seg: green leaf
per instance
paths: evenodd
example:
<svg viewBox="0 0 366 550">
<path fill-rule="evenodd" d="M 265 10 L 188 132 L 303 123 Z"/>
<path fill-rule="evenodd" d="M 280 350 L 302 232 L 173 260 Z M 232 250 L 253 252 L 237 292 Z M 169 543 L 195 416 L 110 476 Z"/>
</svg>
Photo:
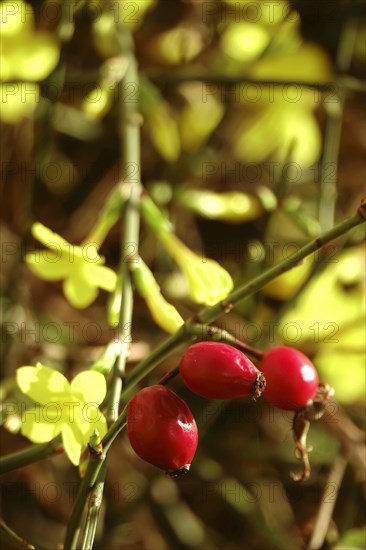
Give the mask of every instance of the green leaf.
<svg viewBox="0 0 366 550">
<path fill-rule="evenodd" d="M 234 22 L 236 23 L 229 24 L 222 36 L 220 41 L 222 50 L 228 55 L 237 61 L 244 62 L 249 62 L 254 60 L 265 50 L 270 40 L 270 35 L 267 30 L 267 29 L 256 23 L 244 22 Z"/>
<path fill-rule="evenodd" d="M 16 374 L 17 383 L 21 391 L 37 402 L 45 405 L 48 403 L 67 398 L 70 394 L 70 385 L 64 375 L 53 369 L 44 366 L 38 363 L 36 367 L 28 366 L 21 367 L 17 369 Z"/>
<path fill-rule="evenodd" d="M 231 223 L 241 223 L 258 218 L 263 213 L 263 209 L 258 198 L 247 194 L 234 191 L 220 194 L 212 192 L 208 190 L 184 189 L 178 193 L 178 201 L 189 210 L 200 216 L 210 219 L 216 219 Z"/>
<path fill-rule="evenodd" d="M 185 98 L 187 102 L 180 113 L 179 120 L 179 127 L 182 149 L 188 152 L 194 151 L 202 147 L 209 138 L 212 132 L 216 129 L 224 114 L 224 108 L 220 101 L 216 98 L 209 87 L 201 83 L 191 83 L 180 86 L 180 92 Z M 218 88 L 215 92 L 219 92 Z"/>
<path fill-rule="evenodd" d="M 173 233 L 169 233 L 158 235 L 161 241 L 170 254 L 181 268 L 187 278 L 190 298 L 195 302 L 209 305 L 213 305 L 223 299 L 229 294 L 233 287 L 233 282 L 229 273 L 219 264 L 213 260 L 205 258 L 201 258 L 184 245 Z"/>
<path fill-rule="evenodd" d="M 250 74 L 258 79 L 269 80 L 285 80 L 305 82 L 324 82 L 331 79 L 333 74 L 332 64 L 326 53 L 320 46 L 305 42 L 293 51 L 282 52 L 277 54 L 270 54 L 264 57 L 251 67 Z"/>
<path fill-rule="evenodd" d="M 96 371 L 83 371 L 76 375 L 71 382 L 71 391 L 81 399 L 79 400 L 87 403 L 91 402 L 99 404 L 104 400 L 107 391 L 105 377 L 100 373 Z"/>
<path fill-rule="evenodd" d="M 167 162 L 173 163 L 178 159 L 180 152 L 180 139 L 177 124 L 170 112 L 170 110 L 166 105 L 162 104 L 155 110 L 147 114 L 146 123 L 152 141 L 156 149 Z"/>
<path fill-rule="evenodd" d="M 215 261 L 207 259 L 202 259 L 184 267 L 181 266 L 188 279 L 189 287 L 189 295 L 193 301 L 207 305 L 214 305 L 227 296 L 233 288 L 233 282 L 231 277 L 227 271 Z"/>
<path fill-rule="evenodd" d="M 199 29 L 193 26 L 183 25 L 162 32 L 154 36 L 148 45 L 147 52 L 150 59 L 155 62 L 171 65 L 178 65 L 191 60 L 201 51 L 204 45 L 202 34 Z"/>
<path fill-rule="evenodd" d="M 185 323 L 176 308 L 172 304 L 168 303 L 159 291 L 145 295 L 145 299 L 152 316 L 155 321 L 162 329 L 171 334 L 173 334 Z"/>
<path fill-rule="evenodd" d="M 17 45 L 12 51 L 10 60 L 11 62 L 11 70 L 12 74 L 10 78 L 31 81 L 35 81 L 42 80 L 48 76 L 57 65 L 59 58 L 59 44 L 49 33 L 43 32 L 37 32 L 32 36 L 18 39 Z"/>
<path fill-rule="evenodd" d="M 2 40 L 9 37 L 15 37 L 21 33 L 23 35 L 28 33 L 33 30 L 34 22 L 33 10 L 31 6 L 21 0 L 13 0 L 11 1 L 4 1 L 0 3 L 0 14 L 1 28 L 0 35 Z"/>
<path fill-rule="evenodd" d="M 366 536 L 366 527 L 364 526 L 359 528 L 351 529 L 345 532 L 334 548 L 334 550 L 361 550 L 365 548 Z"/>
<path fill-rule="evenodd" d="M 238 121 L 233 121 L 231 125 L 236 125 L 236 130 L 232 133 L 233 143 L 233 152 L 236 159 L 242 162 L 262 162 L 271 155 L 282 164 L 287 161 L 291 149 L 291 162 L 299 165 L 303 169 L 311 165 L 318 159 L 321 152 L 321 136 L 319 128 L 311 109 L 307 107 L 307 96 L 303 102 L 292 104 L 280 99 L 262 109 L 258 103 L 257 110 L 245 115 Z"/>
<path fill-rule="evenodd" d="M 165 101 L 157 87 L 152 84 L 148 79 L 141 79 L 140 86 L 140 108 L 145 120 L 145 124 L 155 148 L 167 162 L 175 162 L 179 156 L 180 152 L 180 138 L 177 124 L 171 113 L 168 103 Z"/>
<path fill-rule="evenodd" d="M 25 117 L 31 116 L 39 103 L 39 96 L 40 96 L 38 84 L 29 82 L 18 82 L 16 83 L 4 83 L 0 85 L 0 101 L 1 105 L 0 112 L 0 119 L 9 124 L 15 124 L 21 121 Z"/>
</svg>

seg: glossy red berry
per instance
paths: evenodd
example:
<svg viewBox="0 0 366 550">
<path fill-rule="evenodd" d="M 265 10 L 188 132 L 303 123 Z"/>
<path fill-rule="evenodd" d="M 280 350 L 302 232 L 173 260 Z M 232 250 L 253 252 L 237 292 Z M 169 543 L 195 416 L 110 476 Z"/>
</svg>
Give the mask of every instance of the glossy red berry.
<svg viewBox="0 0 366 550">
<path fill-rule="evenodd" d="M 129 440 L 134 451 L 144 460 L 174 476 L 188 471 L 196 450 L 198 442 L 198 435 L 196 423 L 192 414 L 186 403 L 173 392 L 163 385 L 156 385 L 140 390 L 129 403 L 128 407 L 127 428 Z"/>
<path fill-rule="evenodd" d="M 265 386 L 265 378 L 250 360 L 240 351 L 229 345 L 217 342 L 201 342 L 192 345 L 184 354 L 181 360 L 179 368 L 181 376 L 188 387 L 197 394 L 207 398 L 218 399 L 229 399 L 251 395 L 255 398 L 259 397 Z"/>
<path fill-rule="evenodd" d="M 311 361 L 302 352 L 290 347 L 281 346 L 272 348 L 265 353 L 260 365 L 260 368 L 264 374 L 267 382 L 264 395 L 271 404 L 279 408 L 287 410 L 297 410 L 306 406 L 315 396 L 317 392 L 319 382 L 317 372 Z"/>
</svg>

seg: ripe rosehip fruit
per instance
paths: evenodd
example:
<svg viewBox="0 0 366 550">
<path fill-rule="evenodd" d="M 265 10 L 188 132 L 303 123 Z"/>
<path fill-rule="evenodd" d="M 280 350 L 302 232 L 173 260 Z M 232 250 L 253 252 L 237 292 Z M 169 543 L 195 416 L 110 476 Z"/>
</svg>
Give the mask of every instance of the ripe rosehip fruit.
<svg viewBox="0 0 366 550">
<path fill-rule="evenodd" d="M 259 397 L 265 386 L 265 377 L 243 353 L 229 345 L 217 342 L 199 342 L 189 347 L 182 357 L 179 368 L 181 376 L 188 387 L 197 394 L 206 398 L 221 399 L 229 399 L 251 395 L 255 398 Z"/>
<path fill-rule="evenodd" d="M 141 389 L 128 404 L 127 428 L 129 440 L 134 451 L 144 460 L 155 466 L 164 470 L 172 477 L 188 471 L 196 450 L 198 442 L 198 435 L 196 423 L 192 414 L 186 403 L 173 392 L 161 384 Z"/>
<path fill-rule="evenodd" d="M 273 405 L 279 408 L 287 410 L 296 410 L 304 407 L 316 396 L 319 381 L 317 372 L 314 366 L 308 358 L 302 352 L 290 347 L 281 346 L 274 347 L 264 354 L 260 367 L 264 374 L 267 382 L 264 394 L 268 401 Z"/>
</svg>

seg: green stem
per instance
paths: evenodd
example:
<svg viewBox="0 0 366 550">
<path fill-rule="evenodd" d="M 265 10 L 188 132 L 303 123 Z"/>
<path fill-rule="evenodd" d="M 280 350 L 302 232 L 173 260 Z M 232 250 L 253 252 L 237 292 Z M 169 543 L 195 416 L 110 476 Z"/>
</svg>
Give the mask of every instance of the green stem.
<svg viewBox="0 0 366 550">
<path fill-rule="evenodd" d="M 0 517 L 0 538 L 4 543 L 9 543 L 12 548 L 17 547 L 21 548 L 24 550 L 36 550 L 36 547 L 28 542 L 17 534 L 9 527 L 7 525 L 4 520 Z"/>
<path fill-rule="evenodd" d="M 125 204 L 130 195 L 130 185 L 127 183 L 118 183 L 111 191 L 107 197 L 96 222 L 85 239 L 84 239 L 80 246 L 90 243 L 95 243 L 99 249 L 113 225 L 119 220 Z"/>
<path fill-rule="evenodd" d="M 93 490 L 89 497 L 89 504 L 86 523 L 84 538 L 82 545 L 82 550 L 90 550 L 92 549 L 96 531 L 99 513 L 102 502 L 104 486 L 104 482 L 106 471 L 106 461 L 104 461 L 98 474 L 97 479 L 93 487 Z"/>
<path fill-rule="evenodd" d="M 49 442 L 35 445 L 34 445 L 0 458 L 0 475 L 8 472 L 28 465 L 56 454 L 63 452 L 63 448 L 61 443 L 61 439 L 59 437 Z"/>
<path fill-rule="evenodd" d="M 289 80 L 284 79 L 278 80 L 272 80 L 256 78 L 246 75 L 210 74 L 197 71 L 193 73 L 188 71 L 162 72 L 155 70 L 149 70 L 145 72 L 146 77 L 150 80 L 157 83 L 169 85 L 176 85 L 185 82 L 195 81 L 220 85 L 251 84 L 257 85 L 282 87 L 297 86 L 325 91 L 333 91 L 336 89 L 341 89 L 349 93 L 365 93 L 366 89 L 366 82 L 348 75 L 340 75 L 334 80 L 325 82 L 313 81 Z M 66 76 L 66 85 L 82 86 L 97 84 L 100 80 L 100 72 L 96 70 L 69 70 Z M 220 89 L 216 93 L 220 93 Z"/>
<path fill-rule="evenodd" d="M 130 192 L 126 206 L 125 219 L 122 237 L 121 257 L 119 271 L 122 275 L 121 307 L 118 327 L 118 331 L 121 348 L 120 354 L 113 368 L 113 374 L 107 415 L 108 419 L 113 422 L 106 437 L 102 440 L 103 456 L 96 460 L 91 457 L 77 496 L 68 527 L 65 540 L 65 550 L 75 550 L 80 531 L 81 518 L 92 486 L 93 492 L 98 489 L 98 498 L 102 501 L 105 472 L 105 457 L 112 442 L 124 425 L 123 412 L 118 418 L 118 411 L 129 346 L 132 339 L 131 330 L 133 307 L 133 291 L 130 271 L 128 263 L 134 261 L 138 251 L 140 219 L 139 208 L 141 190 L 140 157 L 140 119 L 138 111 L 137 94 L 134 101 L 130 96 L 130 88 L 131 84 L 135 86 L 137 91 L 139 82 L 136 59 L 134 58 L 132 35 L 125 28 L 119 32 L 118 36 L 123 54 L 128 56 L 128 67 L 125 75 L 120 85 L 121 103 L 120 132 L 123 180 L 129 183 Z M 100 505 L 93 507 L 93 514 L 88 514 L 85 528 L 87 545 L 92 548 Z"/>
<path fill-rule="evenodd" d="M 203 73 L 190 73 L 181 71 L 169 72 L 147 71 L 146 75 L 151 81 L 168 85 L 175 85 L 186 82 L 196 81 L 205 83 L 221 85 L 250 84 L 261 86 L 273 86 L 286 88 L 292 86 L 298 86 L 327 91 L 332 91 L 340 89 L 346 92 L 364 93 L 366 90 L 366 84 L 362 81 L 347 75 L 341 75 L 334 80 L 326 82 L 291 80 L 272 80 L 249 77 L 248 75 L 207 74 Z M 217 90 L 218 95 L 221 90 Z"/>
<path fill-rule="evenodd" d="M 263 358 L 264 353 L 252 347 L 238 339 L 225 330 L 215 326 L 199 324 L 190 324 L 187 330 L 192 336 L 196 336 L 201 338 L 201 340 L 206 340 L 225 343 L 229 344 L 245 353 L 249 354 L 259 360 Z"/>
<path fill-rule="evenodd" d="M 195 336 L 199 338 L 203 341 L 209 340 L 210 341 L 226 343 L 254 357 L 260 361 L 263 357 L 264 353 L 259 350 L 257 350 L 237 339 L 227 331 L 219 327 L 199 324 L 192 324 L 187 327 L 188 332 L 191 336 Z M 175 376 L 179 375 L 179 365 L 165 374 L 159 381 L 158 384 L 165 385 L 169 383 Z"/>
<path fill-rule="evenodd" d="M 310 242 L 284 260 L 235 290 L 223 301 L 211 307 L 207 307 L 202 310 L 196 316 L 196 320 L 202 323 L 210 323 L 224 313 L 226 309 L 230 309 L 240 301 L 250 295 L 258 291 L 269 282 L 298 264 L 309 255 L 335 239 L 338 238 L 353 228 L 365 222 L 366 204 L 366 200 L 363 200 L 356 214 L 352 217 L 343 221 Z"/>
<path fill-rule="evenodd" d="M 81 521 L 86 502 L 93 489 L 93 485 L 96 479 L 96 475 L 105 459 L 105 455 L 104 454 L 100 456 L 96 456 L 90 455 L 86 471 L 79 487 L 74 506 L 67 527 L 64 544 L 64 550 L 76 550 L 81 527 Z"/>
<path fill-rule="evenodd" d="M 319 218 L 321 230 L 324 231 L 332 227 L 334 223 L 337 193 L 336 184 L 338 176 L 338 160 L 341 136 L 344 105 L 346 96 L 344 90 L 340 89 L 335 89 L 334 94 L 336 100 L 328 103 L 324 99 L 325 107 L 328 113 L 325 131 L 324 148 L 321 171 L 319 213 Z M 355 21 L 352 19 L 346 22 L 341 37 L 338 48 L 336 60 L 336 70 L 342 73 L 348 72 L 352 58 L 357 32 L 355 25 Z"/>
<path fill-rule="evenodd" d="M 194 323 L 200 323 L 204 324 L 212 322 L 225 313 L 231 310 L 233 306 L 243 299 L 258 291 L 270 281 L 293 267 L 310 254 L 314 252 L 333 240 L 348 232 L 351 229 L 365 222 L 366 202 L 364 198 L 356 214 L 352 217 L 340 223 L 307 244 L 298 251 L 294 253 L 284 260 L 240 287 L 229 295 L 225 300 L 211 307 L 206 307 L 196 314 L 193 319 L 188 320 L 175 334 L 166 340 L 157 348 L 153 351 L 151 355 L 139 363 L 126 378 L 125 389 L 129 390 L 137 385 L 140 380 L 150 373 L 153 368 L 169 355 L 176 347 L 189 339 L 191 335 L 189 326 Z"/>
</svg>

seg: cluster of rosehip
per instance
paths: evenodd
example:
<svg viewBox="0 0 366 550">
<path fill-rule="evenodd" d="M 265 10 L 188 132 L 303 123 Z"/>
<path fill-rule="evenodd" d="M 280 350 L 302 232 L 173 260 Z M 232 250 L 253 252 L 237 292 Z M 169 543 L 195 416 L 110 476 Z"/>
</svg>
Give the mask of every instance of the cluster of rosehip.
<svg viewBox="0 0 366 550">
<path fill-rule="evenodd" d="M 281 409 L 295 411 L 293 430 L 296 446 L 296 456 L 303 464 L 303 472 L 299 475 L 292 474 L 295 480 L 305 480 L 310 473 L 306 444 L 306 436 L 310 421 L 320 418 L 324 411 L 326 402 L 333 393 L 331 387 L 319 383 L 315 367 L 305 355 L 291 347 L 274 347 L 264 354 L 260 364 L 260 370 L 239 350 L 227 344 L 215 342 L 200 342 L 189 347 L 180 361 L 179 373 L 186 384 L 193 392 L 206 398 L 217 399 L 231 399 L 250 395 L 256 400 L 263 392 L 269 403 Z M 192 414 L 185 402 L 164 385 L 159 384 L 139 390 L 128 406 L 127 429 L 131 446 L 142 459 L 164 470 L 171 476 L 176 476 L 189 470 L 198 442 L 198 435 L 196 423 Z"/>
</svg>

